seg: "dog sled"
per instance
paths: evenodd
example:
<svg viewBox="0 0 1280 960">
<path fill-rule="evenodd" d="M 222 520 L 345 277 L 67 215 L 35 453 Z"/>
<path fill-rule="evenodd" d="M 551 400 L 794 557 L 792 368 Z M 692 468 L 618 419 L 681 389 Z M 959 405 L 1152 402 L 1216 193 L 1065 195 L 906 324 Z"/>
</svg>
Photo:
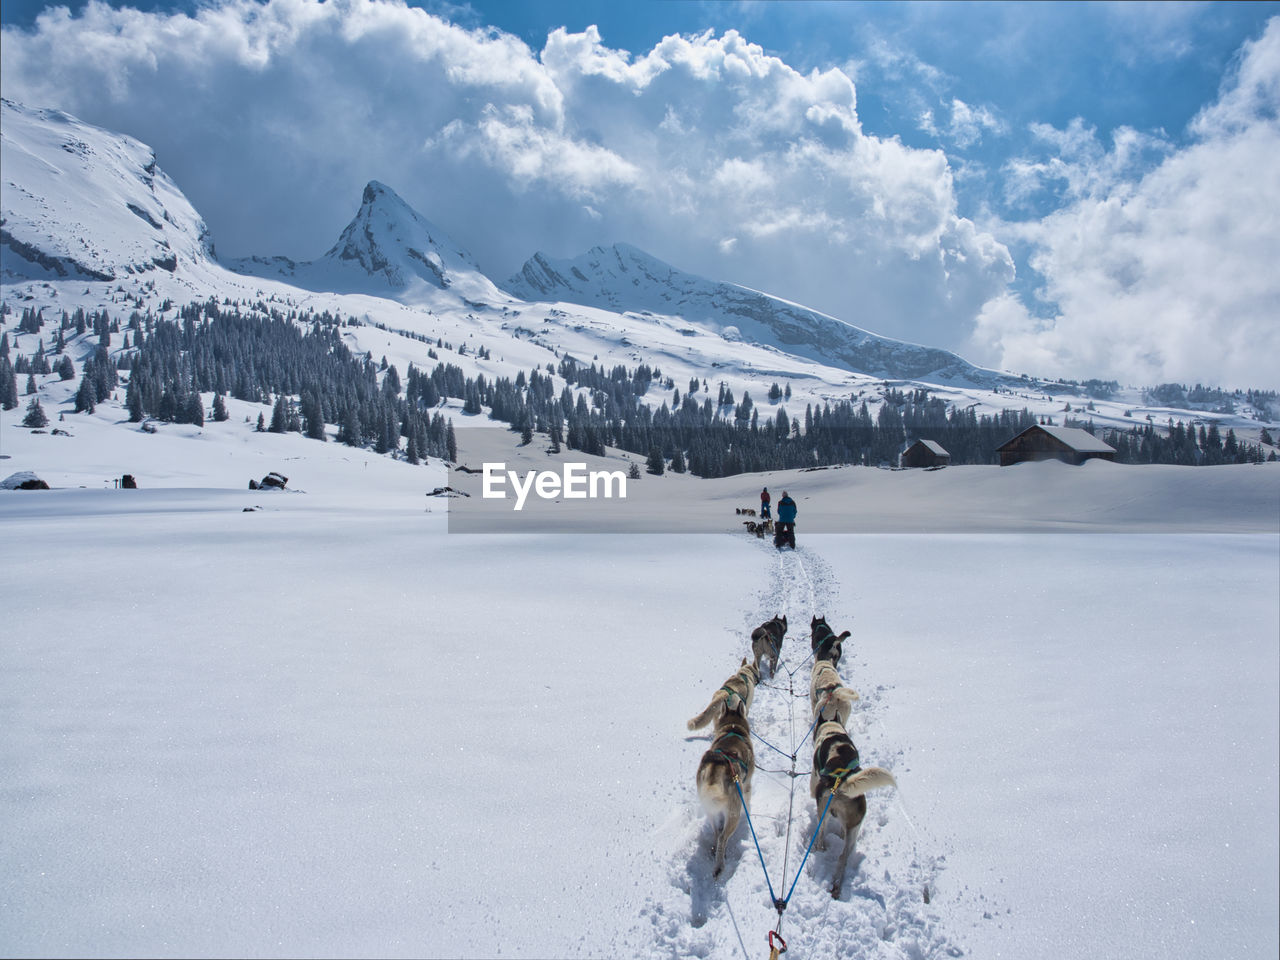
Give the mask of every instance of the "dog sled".
<svg viewBox="0 0 1280 960">
<path fill-rule="evenodd" d="M 795 534 L 795 526 L 794 522 L 787 522 L 775 521 L 774 528 L 774 544 L 776 548 L 781 549 L 785 546 L 789 546 L 793 551 L 796 547 Z"/>
</svg>

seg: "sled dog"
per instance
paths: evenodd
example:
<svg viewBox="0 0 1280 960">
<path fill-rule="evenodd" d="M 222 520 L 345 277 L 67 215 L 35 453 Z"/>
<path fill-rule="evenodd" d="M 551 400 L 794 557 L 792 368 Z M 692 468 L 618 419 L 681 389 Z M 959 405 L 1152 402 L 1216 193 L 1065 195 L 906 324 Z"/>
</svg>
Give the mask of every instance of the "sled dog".
<svg viewBox="0 0 1280 960">
<path fill-rule="evenodd" d="M 752 647 L 755 667 L 759 669 L 762 660 L 766 655 L 769 659 L 769 669 L 771 678 L 776 672 L 783 638 L 787 629 L 787 620 L 785 616 L 775 616 L 774 618 L 760 625 L 751 633 Z"/>
<path fill-rule="evenodd" d="M 819 660 L 814 663 L 812 670 L 810 696 L 811 708 L 815 718 L 821 717 L 823 721 L 834 719 L 842 725 L 847 724 L 853 702 L 860 698 L 857 692 L 843 685 L 840 677 L 833 663 L 827 660 Z"/>
<path fill-rule="evenodd" d="M 867 809 L 865 793 L 872 789 L 897 785 L 891 773 L 879 767 L 860 767 L 858 751 L 841 722 L 829 721 L 820 724 L 814 736 L 815 745 L 810 787 L 820 818 L 825 807 L 827 812 L 822 828 L 834 817 L 844 828 L 845 842 L 834 871 L 831 891 L 833 898 L 839 898 L 845 871 Z M 818 850 L 826 850 L 825 837 L 821 828 L 815 844 Z"/>
<path fill-rule="evenodd" d="M 811 647 L 815 660 L 830 660 L 833 664 L 838 664 L 842 651 L 842 642 L 850 636 L 851 632 L 847 630 L 837 636 L 827 623 L 825 617 L 815 617 L 811 621 Z"/>
<path fill-rule="evenodd" d="M 713 847 L 714 863 L 713 877 L 718 878 L 723 870 L 727 842 L 739 825 L 745 805 L 749 805 L 751 781 L 754 770 L 754 756 L 747 717 L 747 701 L 740 698 L 721 712 L 716 722 L 711 746 L 702 756 L 696 775 L 698 798 L 716 830 Z"/>
<path fill-rule="evenodd" d="M 724 685 L 713 695 L 709 704 L 701 713 L 688 721 L 687 726 L 689 730 L 697 730 L 716 719 L 727 709 L 741 702 L 743 706 L 742 714 L 745 716 L 751 705 L 755 687 L 760 678 L 759 669 L 743 658 L 741 666 L 737 673 L 726 681 Z"/>
</svg>

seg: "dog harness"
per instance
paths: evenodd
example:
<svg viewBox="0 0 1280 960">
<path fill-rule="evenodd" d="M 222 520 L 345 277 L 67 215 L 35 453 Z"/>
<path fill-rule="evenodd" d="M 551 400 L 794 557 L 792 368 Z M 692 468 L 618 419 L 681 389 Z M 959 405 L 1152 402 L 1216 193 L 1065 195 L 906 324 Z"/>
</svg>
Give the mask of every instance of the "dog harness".
<svg viewBox="0 0 1280 960">
<path fill-rule="evenodd" d="M 861 770 L 860 761 L 852 766 L 846 766 L 830 771 L 826 770 L 825 767 L 820 769 L 819 774 L 823 777 L 831 777 L 837 780 L 842 780 L 848 776 L 856 773 Z"/>
<path fill-rule="evenodd" d="M 725 685 L 719 689 L 727 693 L 729 698 L 737 697 L 739 699 L 743 699 L 740 693 Z M 732 702 L 731 698 L 727 705 L 732 707 Z"/>
<path fill-rule="evenodd" d="M 745 776 L 748 770 L 748 766 L 746 762 L 739 758 L 728 754 L 716 748 L 713 752 L 731 763 L 739 766 Z M 739 736 L 741 735 L 731 732 L 725 735 Z"/>
</svg>

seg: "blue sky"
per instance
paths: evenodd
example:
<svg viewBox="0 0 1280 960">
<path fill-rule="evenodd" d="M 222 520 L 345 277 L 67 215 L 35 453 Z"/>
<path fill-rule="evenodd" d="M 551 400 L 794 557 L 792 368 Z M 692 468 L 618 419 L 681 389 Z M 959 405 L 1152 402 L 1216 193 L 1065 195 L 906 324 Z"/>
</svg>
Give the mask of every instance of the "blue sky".
<svg viewBox="0 0 1280 960">
<path fill-rule="evenodd" d="M 319 255 L 350 217 L 364 179 L 382 179 L 471 250 L 491 275 L 506 277 L 536 250 L 569 257 L 594 244 L 627 240 L 684 269 L 768 289 L 882 333 L 955 349 L 978 362 L 1044 374 L 1268 383 L 1276 378 L 1244 356 L 1276 341 L 1277 289 L 1215 282 L 1210 267 L 1221 257 L 1227 274 L 1273 268 L 1276 232 L 1257 218 L 1280 212 L 1274 160 L 1280 4 L 834 3 L 425 3 L 417 11 L 374 0 L 285 0 L 136 5 L 140 15 L 72 3 L 70 16 L 35 21 L 43 4 L 12 0 L 3 4 L 5 96 L 67 111 L 146 141 L 209 222 L 222 254 Z M 1206 343 L 1253 343 L 1236 355 L 1206 359 Z"/>
</svg>

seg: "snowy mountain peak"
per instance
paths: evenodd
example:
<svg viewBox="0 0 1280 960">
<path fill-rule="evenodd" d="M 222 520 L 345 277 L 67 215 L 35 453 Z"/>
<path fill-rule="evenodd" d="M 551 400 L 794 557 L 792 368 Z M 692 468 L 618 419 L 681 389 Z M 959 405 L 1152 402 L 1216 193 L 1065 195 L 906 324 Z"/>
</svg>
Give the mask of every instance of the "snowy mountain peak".
<svg viewBox="0 0 1280 960">
<path fill-rule="evenodd" d="M 879 377 L 988 385 L 1003 379 L 999 374 L 977 368 L 950 352 L 882 337 L 809 308 L 731 283 L 713 281 L 679 270 L 631 244 L 617 243 L 607 247 L 595 247 L 574 259 L 555 259 L 539 253 L 526 262 L 520 272 L 508 281 L 508 289 L 521 299 L 575 303 L 619 312 L 642 311 L 679 317 L 686 323 L 711 330 L 728 339 L 754 342 L 812 360 Z"/>
<path fill-rule="evenodd" d="M 0 215 L 0 263 L 5 279 L 74 279 L 107 280 L 157 270 L 175 273 L 180 263 L 205 263 L 213 255 L 205 224 L 188 200 L 159 168 L 153 150 L 132 138 L 98 128 L 59 111 L 33 109 L 5 99 L 0 104 L 0 166 L 3 170 L 3 209 Z"/>
<path fill-rule="evenodd" d="M 477 270 L 474 260 L 442 231 L 419 214 L 391 189 L 378 181 L 370 181 L 364 188 L 360 210 L 345 229 L 336 244 L 325 255 L 325 259 L 352 262 L 360 265 L 370 275 L 383 277 L 394 288 L 406 287 L 416 276 L 441 289 L 447 289 L 452 283 L 451 273 L 460 269 L 470 273 Z"/>
<path fill-rule="evenodd" d="M 360 207 L 337 241 L 320 259 L 299 264 L 285 257 L 255 257 L 231 262 L 230 267 L 244 273 L 282 278 L 311 289 L 374 293 L 412 300 L 433 299 L 444 290 L 471 299 L 506 299 L 483 274 L 469 253 L 407 203 L 391 187 L 373 179 L 364 186 Z"/>
<path fill-rule="evenodd" d="M 617 243 L 609 247 L 595 246 L 581 256 L 571 260 L 556 260 L 539 251 L 527 261 L 520 272 L 508 282 L 512 290 L 523 298 L 534 300 L 562 300 L 614 309 L 624 300 L 647 294 L 661 296 L 660 288 L 678 273 L 674 268 L 630 244 Z M 613 288 L 631 285 L 630 297 L 624 297 L 621 291 Z"/>
</svg>

